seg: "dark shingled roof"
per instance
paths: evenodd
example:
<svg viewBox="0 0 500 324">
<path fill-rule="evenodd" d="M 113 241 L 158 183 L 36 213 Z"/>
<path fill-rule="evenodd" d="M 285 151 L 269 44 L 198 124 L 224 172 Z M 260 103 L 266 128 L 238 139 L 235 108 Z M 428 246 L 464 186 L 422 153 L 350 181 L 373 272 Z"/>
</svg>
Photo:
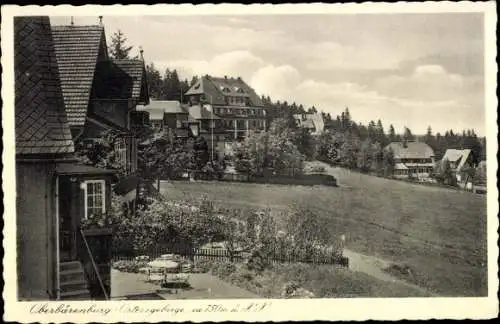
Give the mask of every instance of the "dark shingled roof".
<svg viewBox="0 0 500 324">
<path fill-rule="evenodd" d="M 105 38 L 103 26 L 53 26 L 52 31 L 57 59 L 59 67 L 62 88 L 68 119 L 71 126 L 83 126 L 85 122 L 92 84 L 101 45 L 105 45 Z"/>
<path fill-rule="evenodd" d="M 118 171 L 110 169 L 98 168 L 91 166 L 83 164 L 69 163 L 64 163 L 62 164 L 58 164 L 56 168 L 56 173 L 60 175 L 114 175 Z"/>
<path fill-rule="evenodd" d="M 395 158 L 406 159 L 417 159 L 430 158 L 434 156 L 434 151 L 430 146 L 423 142 L 407 142 L 406 145 L 402 142 L 391 142 L 385 149 L 392 149 Z"/>
<path fill-rule="evenodd" d="M 137 99 L 141 98 L 141 91 L 143 83 L 146 81 L 146 73 L 144 63 L 144 61 L 135 59 L 126 59 L 116 60 L 116 59 L 111 61 L 128 75 L 132 78 L 132 89 L 130 98 Z"/>
<path fill-rule="evenodd" d="M 132 98 L 134 87 L 134 83 L 136 83 L 131 76 L 114 62 L 114 61 L 109 60 L 98 62 L 96 69 L 95 82 L 94 86 L 96 98 L 105 99 L 125 99 Z"/>
<path fill-rule="evenodd" d="M 16 154 L 57 154 L 74 152 L 74 146 L 69 126 L 67 121 L 60 83 L 58 68 L 51 31 L 49 17 L 32 17 L 15 17 L 14 22 L 15 104 L 15 120 Z"/>
<path fill-rule="evenodd" d="M 252 106 L 256 106 L 259 107 L 264 105 L 261 99 L 253 89 L 240 78 L 226 78 L 214 77 L 206 75 L 201 77 L 184 95 L 208 94 L 210 97 L 206 98 L 209 102 L 211 97 L 213 105 L 226 105 L 225 96 L 231 96 L 236 97 L 236 96 L 249 98 Z"/>
</svg>

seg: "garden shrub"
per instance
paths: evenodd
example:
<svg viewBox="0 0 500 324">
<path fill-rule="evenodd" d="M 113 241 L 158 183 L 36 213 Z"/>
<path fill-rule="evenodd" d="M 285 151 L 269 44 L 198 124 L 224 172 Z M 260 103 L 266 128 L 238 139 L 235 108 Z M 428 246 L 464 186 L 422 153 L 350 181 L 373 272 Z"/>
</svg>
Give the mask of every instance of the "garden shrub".
<svg viewBox="0 0 500 324">
<path fill-rule="evenodd" d="M 113 262 L 112 267 L 113 268 L 123 272 L 138 273 L 140 269 L 148 266 L 148 264 L 146 261 L 128 260 L 121 260 Z"/>
</svg>

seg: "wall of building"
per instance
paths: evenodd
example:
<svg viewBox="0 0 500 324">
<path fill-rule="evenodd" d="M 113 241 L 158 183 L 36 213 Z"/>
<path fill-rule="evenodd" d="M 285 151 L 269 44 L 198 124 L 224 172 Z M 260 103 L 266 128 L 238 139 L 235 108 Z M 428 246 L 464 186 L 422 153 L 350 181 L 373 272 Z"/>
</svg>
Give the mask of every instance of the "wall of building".
<svg viewBox="0 0 500 324">
<path fill-rule="evenodd" d="M 98 99 L 92 101 L 92 110 L 93 114 L 110 122 L 125 128 L 129 128 L 128 122 L 129 102 L 127 101 L 96 100 Z"/>
<path fill-rule="evenodd" d="M 16 163 L 16 189 L 17 255 L 18 295 L 19 300 L 34 300 L 49 299 L 50 293 L 55 293 L 54 289 L 55 285 L 56 247 L 55 222 L 56 218 L 55 209 L 55 180 L 54 176 L 55 164 L 41 163 L 21 163 Z"/>
</svg>

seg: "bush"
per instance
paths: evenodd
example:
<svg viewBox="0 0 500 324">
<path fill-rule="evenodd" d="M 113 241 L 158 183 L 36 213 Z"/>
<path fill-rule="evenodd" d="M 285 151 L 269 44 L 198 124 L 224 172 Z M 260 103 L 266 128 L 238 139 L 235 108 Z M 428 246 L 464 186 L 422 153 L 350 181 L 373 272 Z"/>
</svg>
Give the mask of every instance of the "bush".
<svg viewBox="0 0 500 324">
<path fill-rule="evenodd" d="M 326 170 L 324 166 L 313 166 L 310 170 L 311 173 L 319 173 L 321 174 L 326 172 Z"/>
<path fill-rule="evenodd" d="M 140 269 L 148 266 L 147 262 L 146 261 L 126 260 L 121 260 L 113 262 L 112 267 L 113 268 L 115 269 L 123 272 L 138 273 Z"/>
<path fill-rule="evenodd" d="M 211 268 L 211 272 L 215 275 L 221 278 L 227 278 L 233 273 L 236 271 L 236 266 L 234 263 L 227 261 L 220 261 L 222 262 L 217 262 L 213 264 Z"/>
</svg>

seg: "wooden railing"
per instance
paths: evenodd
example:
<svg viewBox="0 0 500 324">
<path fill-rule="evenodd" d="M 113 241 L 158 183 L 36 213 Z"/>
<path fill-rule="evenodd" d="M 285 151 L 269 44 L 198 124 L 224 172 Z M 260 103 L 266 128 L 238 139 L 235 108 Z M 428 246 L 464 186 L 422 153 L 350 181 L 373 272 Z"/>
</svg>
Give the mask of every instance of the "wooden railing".
<svg viewBox="0 0 500 324">
<path fill-rule="evenodd" d="M 97 265 L 94 259 L 94 257 L 91 250 L 86 238 L 81 228 L 79 231 L 81 237 L 84 244 L 85 250 L 87 254 L 87 257 L 91 263 L 93 272 L 89 277 L 91 278 L 95 276 L 98 282 L 102 292 L 106 300 L 110 300 L 108 294 L 101 277 L 100 270 Z M 86 266 L 85 269 L 86 271 Z"/>
</svg>

